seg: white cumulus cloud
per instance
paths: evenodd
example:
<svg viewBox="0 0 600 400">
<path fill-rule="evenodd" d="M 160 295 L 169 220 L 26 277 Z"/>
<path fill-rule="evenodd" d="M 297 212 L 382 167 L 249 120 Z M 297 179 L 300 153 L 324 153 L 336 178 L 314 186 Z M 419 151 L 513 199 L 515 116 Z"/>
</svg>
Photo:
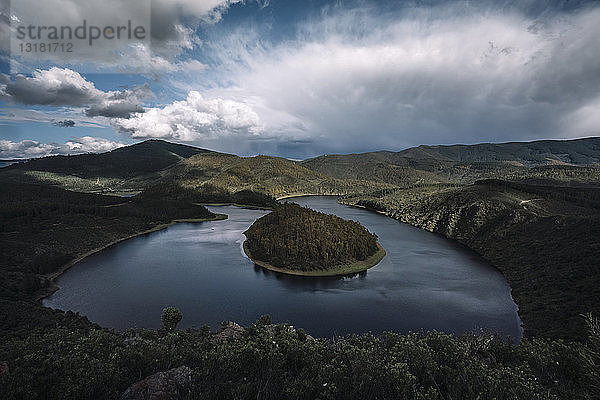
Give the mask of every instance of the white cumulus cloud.
<svg viewBox="0 0 600 400">
<path fill-rule="evenodd" d="M 127 132 L 134 138 L 161 138 L 200 143 L 204 140 L 219 139 L 225 137 L 246 137 L 260 134 L 264 130 L 259 117 L 248 104 L 228 99 L 216 98 L 206 99 L 198 91 L 190 91 L 186 99 L 169 104 L 161 108 L 148 108 L 145 113 L 135 115 L 128 119 L 116 119 L 112 121 L 120 131 Z"/>
<path fill-rule="evenodd" d="M 104 138 L 86 136 L 73 139 L 62 144 L 54 143 L 42 143 L 32 140 L 26 140 L 15 142 L 8 140 L 0 140 L 0 158 L 4 159 L 23 158 L 34 158 L 62 154 L 76 154 L 104 152 L 112 150 L 127 145 L 124 143 L 112 141 Z"/>
</svg>

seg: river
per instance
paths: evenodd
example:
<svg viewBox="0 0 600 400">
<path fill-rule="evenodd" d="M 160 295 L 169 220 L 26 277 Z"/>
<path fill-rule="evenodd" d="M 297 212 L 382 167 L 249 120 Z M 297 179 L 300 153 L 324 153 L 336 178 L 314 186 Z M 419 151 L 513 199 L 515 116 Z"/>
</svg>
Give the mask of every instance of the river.
<svg viewBox="0 0 600 400">
<path fill-rule="evenodd" d="M 267 211 L 225 206 L 210 206 L 211 211 L 229 215 L 228 220 L 197 223 L 180 223 L 159 231 L 122 242 L 82 260 L 56 280 L 60 290 L 44 300 L 46 306 L 79 312 L 100 325 L 122 330 L 132 327 L 158 328 L 162 307 L 176 306 L 184 313 L 179 328 L 208 325 L 216 329 L 223 320 L 231 320 L 243 325 L 251 324 L 264 314 L 269 314 L 274 322 L 287 322 L 304 329 L 313 336 L 324 337 L 365 332 L 437 330 L 459 334 L 469 331 L 489 330 L 518 340 L 522 335 L 521 323 L 507 283 L 502 275 L 473 252 L 456 243 L 373 212 L 339 204 L 330 196 L 308 196 L 291 199 L 299 204 L 359 222 L 377 235 L 387 254 L 380 263 L 363 274 L 348 278 L 320 278 L 289 276 L 268 271 L 254 265 L 242 252 L 243 231 Z"/>
</svg>

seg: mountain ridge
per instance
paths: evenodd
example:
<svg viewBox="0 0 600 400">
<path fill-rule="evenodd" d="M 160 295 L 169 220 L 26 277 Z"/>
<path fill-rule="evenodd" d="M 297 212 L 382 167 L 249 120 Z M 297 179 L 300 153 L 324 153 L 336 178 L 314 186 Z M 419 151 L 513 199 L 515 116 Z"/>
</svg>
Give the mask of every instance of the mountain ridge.
<svg viewBox="0 0 600 400">
<path fill-rule="evenodd" d="M 130 177 L 141 174 L 155 173 L 182 159 L 187 158 L 195 154 L 211 152 L 212 151 L 166 141 L 153 139 L 118 148 L 108 152 L 73 155 L 57 155 L 31 159 L 11 165 L 5 168 L 15 170 L 34 170 L 55 173 L 75 175 L 81 178 L 91 178 L 99 176 L 114 178 L 121 178 Z"/>
<path fill-rule="evenodd" d="M 471 184 L 480 179 L 536 180 L 571 182 L 600 181 L 600 137 L 582 139 L 502 143 L 498 144 L 487 143 L 472 145 L 420 146 L 398 152 L 384 151 L 336 155 L 325 155 L 301 161 L 293 161 L 285 158 L 262 155 L 251 157 L 244 157 L 158 140 L 149 140 L 104 153 L 68 156 L 55 156 L 29 160 L 0 169 L 0 177 L 19 182 L 48 184 L 78 191 L 117 194 L 136 194 L 150 186 L 173 180 L 190 187 L 198 187 L 202 184 L 211 184 L 235 191 L 252 190 L 279 197 L 294 194 L 347 194 L 354 188 L 365 190 L 437 184 Z"/>
<path fill-rule="evenodd" d="M 600 166 L 600 137 L 559 141 L 549 140 L 529 142 L 515 142 L 495 144 L 489 143 L 470 145 L 444 145 L 434 146 L 424 145 L 407 149 L 399 152 L 385 151 L 339 155 L 324 155 L 299 162 L 305 167 L 336 178 L 351 179 L 364 179 L 397 184 L 401 186 L 412 186 L 422 184 L 452 183 L 469 184 L 481 179 L 500 178 L 522 179 L 552 176 L 551 168 L 563 167 L 562 174 L 564 178 L 575 180 L 583 167 L 595 168 Z"/>
<path fill-rule="evenodd" d="M 587 138 L 559 140 L 541 140 L 526 142 L 482 143 L 467 145 L 463 144 L 447 145 L 423 145 L 404 150 L 399 153 L 411 158 L 424 158 L 415 153 L 419 151 L 427 156 L 448 161 L 467 162 L 519 162 L 526 166 L 533 166 L 546 165 L 550 163 L 560 163 L 572 165 L 588 165 L 600 163 L 600 137 L 591 137 Z"/>
</svg>

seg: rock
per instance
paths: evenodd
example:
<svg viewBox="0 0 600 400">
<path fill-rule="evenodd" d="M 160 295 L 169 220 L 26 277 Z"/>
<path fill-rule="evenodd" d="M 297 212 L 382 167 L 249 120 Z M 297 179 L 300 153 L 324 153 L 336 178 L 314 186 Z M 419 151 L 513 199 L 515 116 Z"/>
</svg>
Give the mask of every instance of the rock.
<svg viewBox="0 0 600 400">
<path fill-rule="evenodd" d="M 183 398 L 189 391 L 191 382 L 191 369 L 186 366 L 181 366 L 167 371 L 159 372 L 133 384 L 120 397 L 121 400 L 178 400 Z"/>
<path fill-rule="evenodd" d="M 214 335 L 213 339 L 218 341 L 223 340 L 230 338 L 237 338 L 241 336 L 244 331 L 244 328 L 234 322 L 228 322 L 222 326 L 221 330 Z"/>
</svg>

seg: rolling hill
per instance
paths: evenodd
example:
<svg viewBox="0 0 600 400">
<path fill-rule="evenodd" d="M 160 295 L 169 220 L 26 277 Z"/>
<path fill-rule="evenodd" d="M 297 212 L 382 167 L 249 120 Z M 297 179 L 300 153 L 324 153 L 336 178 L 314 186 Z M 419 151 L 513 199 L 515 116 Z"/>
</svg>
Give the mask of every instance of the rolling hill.
<svg viewBox="0 0 600 400">
<path fill-rule="evenodd" d="M 270 156 L 241 157 L 158 140 L 150 140 L 104 153 L 69 156 L 56 156 L 34 159 L 2 168 L 0 178 L 25 183 L 43 183 L 77 191 L 116 194 L 135 194 L 150 186 L 170 182 L 189 188 L 199 188 L 199 184 L 219 186 L 229 191 L 250 190 L 276 196 L 304 193 L 325 194 L 339 194 L 394 187 L 410 187 L 435 184 L 469 184 L 482 179 L 503 179 L 579 185 L 600 181 L 600 137 L 566 141 L 545 141 L 518 143 L 441 146 L 421 146 L 398 152 L 383 151 L 348 155 L 325 155 L 299 162 Z"/>
<path fill-rule="evenodd" d="M 160 184 L 174 183 L 184 188 L 201 191 L 208 187 L 216 187 L 231 192 L 246 190 L 263 193 L 276 197 L 282 197 L 299 194 L 336 194 L 363 193 L 368 191 L 393 187 L 383 183 L 372 183 L 368 181 L 336 179 L 309 169 L 292 161 L 283 158 L 266 156 L 245 157 L 223 154 L 199 154 L 181 161 L 166 170 Z"/>
<path fill-rule="evenodd" d="M 514 142 L 497 144 L 485 143 L 472 145 L 428 146 L 423 145 L 400 152 L 403 157 L 419 159 L 431 159 L 443 161 L 464 162 L 470 163 L 481 162 L 508 162 L 527 167 L 556 164 L 563 165 L 588 165 L 600 163 L 600 137 L 569 140 L 547 140 L 528 142 Z"/>
<path fill-rule="evenodd" d="M 168 194 L 174 194 L 178 187 L 195 190 L 200 192 L 217 188 L 232 193 L 248 190 L 278 197 L 299 194 L 341 194 L 356 193 L 392 187 L 384 183 L 339 179 L 330 177 L 283 158 L 266 156 L 241 157 L 158 140 L 149 140 L 137 144 L 120 148 L 107 153 L 66 156 L 56 156 L 34 159 L 3 168 L 0 172 L 0 180 L 22 183 L 39 183 L 82 192 L 122 195 L 136 194 L 152 186 L 154 195 L 158 195 L 160 185 L 168 189 Z"/>
<path fill-rule="evenodd" d="M 68 156 L 61 155 L 32 159 L 26 162 L 18 163 L 7 168 L 28 171 L 41 171 L 67 175 L 72 175 L 82 178 L 94 178 L 98 177 L 117 178 L 130 178 L 145 174 L 155 173 L 183 159 L 201 153 L 209 153 L 210 151 L 184 145 L 172 143 L 161 140 L 150 140 L 116 149 L 109 152 L 96 154 L 87 154 Z"/>
<path fill-rule="evenodd" d="M 558 180 L 562 182 L 573 182 L 600 181 L 600 138 L 588 138 L 565 141 L 547 141 L 490 144 L 441 146 L 421 146 L 397 152 L 382 151 L 368 153 L 341 155 L 325 155 L 303 161 L 299 163 L 307 168 L 336 178 L 369 180 L 388 183 L 404 187 L 411 187 L 417 185 L 442 183 L 469 184 L 482 179 L 501 179 L 522 180 L 531 179 Z"/>
<path fill-rule="evenodd" d="M 194 147 L 172 143 L 161 140 L 148 140 L 132 145 L 119 148 L 106 153 L 62 156 L 53 156 L 34 159 L 10 165 L 1 170 L 0 178 L 8 179 L 12 181 L 28 183 L 42 183 L 77 191 L 116 194 L 126 194 L 139 192 L 145 187 L 159 178 L 163 170 L 181 160 L 197 154 L 208 154 L 214 152 Z"/>
</svg>

